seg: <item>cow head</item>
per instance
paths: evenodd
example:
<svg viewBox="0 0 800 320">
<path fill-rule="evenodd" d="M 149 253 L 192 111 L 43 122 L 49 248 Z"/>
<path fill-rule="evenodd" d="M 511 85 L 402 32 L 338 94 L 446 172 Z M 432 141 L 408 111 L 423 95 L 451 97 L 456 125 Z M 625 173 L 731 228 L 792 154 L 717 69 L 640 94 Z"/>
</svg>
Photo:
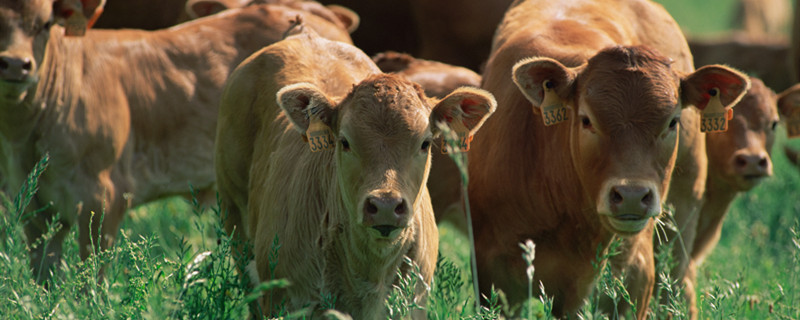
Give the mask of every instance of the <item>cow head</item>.
<svg viewBox="0 0 800 320">
<path fill-rule="evenodd" d="M 277 92 L 279 104 L 298 131 L 305 135 L 309 127 L 318 121 L 331 128 L 335 167 L 342 201 L 351 221 L 374 237 L 381 239 L 396 239 L 402 230 L 409 226 L 415 212 L 420 210 L 422 196 L 429 173 L 431 147 L 434 136 L 439 134 L 436 123 L 443 123 L 455 130 L 463 129 L 473 134 L 494 110 L 496 103 L 492 95 L 480 89 L 464 88 L 458 89 L 438 102 L 426 97 L 418 85 L 395 75 L 380 74 L 369 77 L 353 87 L 352 91 L 337 103 L 312 84 L 302 83 L 288 86 Z"/>
<path fill-rule="evenodd" d="M 772 165 L 770 155 L 775 136 L 775 132 L 779 119 L 776 103 L 776 95 L 758 79 L 751 78 L 751 88 L 736 106 L 733 118 L 728 124 L 728 130 L 724 132 L 708 133 L 706 137 L 709 165 L 709 174 L 724 181 L 736 191 L 745 191 L 751 189 L 764 178 L 772 175 Z"/>
<path fill-rule="evenodd" d="M 26 97 L 28 91 L 38 80 L 37 75 L 38 67 L 43 61 L 46 45 L 50 36 L 50 30 L 54 23 L 62 23 L 68 26 L 66 30 L 70 33 L 80 34 L 88 28 L 105 1 L 96 0 L 0 0 L 0 102 L 7 104 L 18 104 Z"/>
<path fill-rule="evenodd" d="M 684 76 L 672 68 L 670 60 L 645 47 L 611 47 L 599 52 L 581 67 L 569 68 L 555 60 L 547 58 L 532 58 L 518 62 L 513 69 L 514 81 L 535 107 L 536 112 L 543 112 L 542 102 L 563 104 L 568 110 L 567 117 L 570 127 L 570 146 L 573 162 L 584 191 L 595 205 L 601 222 L 608 230 L 622 234 L 635 234 L 647 225 L 649 218 L 659 215 L 675 162 L 681 113 L 684 106 L 693 105 L 703 109 L 712 98 L 710 92 L 726 107 L 739 100 L 750 82 L 738 72 L 722 66 L 712 66 L 703 68 Z"/>
</svg>

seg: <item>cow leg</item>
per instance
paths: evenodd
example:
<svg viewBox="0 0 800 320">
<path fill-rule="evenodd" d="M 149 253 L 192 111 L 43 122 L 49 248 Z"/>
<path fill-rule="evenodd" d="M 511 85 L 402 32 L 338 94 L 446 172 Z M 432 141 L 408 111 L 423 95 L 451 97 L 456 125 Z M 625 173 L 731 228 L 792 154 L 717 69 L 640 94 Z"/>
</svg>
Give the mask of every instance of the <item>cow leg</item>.
<svg viewBox="0 0 800 320">
<path fill-rule="evenodd" d="M 48 229 L 47 224 L 52 222 L 53 213 L 49 210 L 40 213 L 25 225 L 25 231 L 28 244 L 31 249 L 30 254 L 30 261 L 33 275 L 38 283 L 45 285 L 60 264 L 62 252 L 62 244 L 66 236 L 69 232 L 71 225 L 68 221 L 61 219 L 54 222 L 60 224 L 60 228 L 46 239 L 42 237 L 47 235 Z"/>
<path fill-rule="evenodd" d="M 78 213 L 80 255 L 82 260 L 88 259 L 91 255 L 108 249 L 113 245 L 122 222 L 127 205 L 122 196 L 124 188 L 119 188 L 111 179 L 111 169 L 99 173 L 97 178 L 94 182 L 83 184 L 93 186 L 88 193 L 78 199 L 85 199 Z M 104 266 L 99 271 L 99 277 L 103 277 Z"/>
</svg>

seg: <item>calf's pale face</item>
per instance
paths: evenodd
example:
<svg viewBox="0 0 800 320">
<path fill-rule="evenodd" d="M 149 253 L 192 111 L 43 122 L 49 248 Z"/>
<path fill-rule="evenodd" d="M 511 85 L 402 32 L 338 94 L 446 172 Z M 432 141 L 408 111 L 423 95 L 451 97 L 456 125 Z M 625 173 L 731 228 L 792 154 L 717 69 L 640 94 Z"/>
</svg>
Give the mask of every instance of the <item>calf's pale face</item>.
<svg viewBox="0 0 800 320">
<path fill-rule="evenodd" d="M 568 109 L 567 116 L 570 127 L 570 149 L 574 166 L 586 195 L 594 203 L 601 222 L 610 231 L 621 234 L 634 234 L 642 230 L 651 218 L 660 214 L 676 159 L 681 110 L 688 105 L 703 107 L 709 102 L 710 95 L 706 92 L 716 87 L 722 104 L 728 105 L 739 98 L 748 85 L 747 79 L 735 71 L 718 66 L 701 69 L 687 76 L 681 75 L 670 66 L 672 61 L 645 47 L 612 47 L 601 51 L 582 66 L 569 68 L 550 58 L 534 58 L 520 61 L 514 68 L 514 81 L 536 108 L 546 108 L 541 104 L 556 100 Z M 545 99 L 545 93 L 556 98 Z"/>
<path fill-rule="evenodd" d="M 37 68 L 42 62 L 53 19 L 52 13 L 54 2 L 50 0 L 0 0 L 0 102 L 4 104 L 16 104 L 24 100 L 29 88 L 37 83 Z"/>
<path fill-rule="evenodd" d="M 279 103 L 299 132 L 305 134 L 312 122 L 319 121 L 331 129 L 334 157 L 333 164 L 338 180 L 341 200 L 351 222 L 357 225 L 376 239 L 394 240 L 410 223 L 418 210 L 430 169 L 430 152 L 434 136 L 439 133 L 435 123 L 442 122 L 455 131 L 473 134 L 494 110 L 496 103 L 490 93 L 477 89 L 460 88 L 438 102 L 426 97 L 419 86 L 398 76 L 390 75 L 374 75 L 354 86 L 352 90 L 341 102 L 335 103 L 314 86 L 306 83 L 287 86 L 278 92 Z"/>
<path fill-rule="evenodd" d="M 770 155 L 775 136 L 775 132 L 779 119 L 776 103 L 776 95 L 758 79 L 751 78 L 752 87 L 739 103 L 735 106 L 733 119 L 729 122 L 727 131 L 707 134 L 707 146 L 710 172 L 714 172 L 716 177 L 721 179 L 729 185 L 736 191 L 746 191 L 751 189 L 763 179 L 773 174 Z"/>
</svg>

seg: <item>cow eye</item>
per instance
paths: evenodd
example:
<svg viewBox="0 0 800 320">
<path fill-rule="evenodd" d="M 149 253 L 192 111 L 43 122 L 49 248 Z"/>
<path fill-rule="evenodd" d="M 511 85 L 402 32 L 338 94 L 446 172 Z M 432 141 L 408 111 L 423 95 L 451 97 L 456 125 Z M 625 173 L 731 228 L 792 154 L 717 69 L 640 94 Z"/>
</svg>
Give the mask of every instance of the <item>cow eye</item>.
<svg viewBox="0 0 800 320">
<path fill-rule="evenodd" d="M 431 142 L 429 140 L 425 140 L 422 144 L 420 149 L 422 150 L 420 151 L 427 152 L 429 150 Z"/>
<path fill-rule="evenodd" d="M 671 130 L 675 130 L 679 122 L 679 117 L 674 117 L 669 124 L 669 129 Z"/>
<path fill-rule="evenodd" d="M 772 132 L 773 131 L 775 131 L 777 127 L 778 123 L 778 121 L 773 121 L 771 125 Z"/>
<path fill-rule="evenodd" d="M 340 141 L 341 145 L 342 145 L 342 149 L 345 151 L 350 151 L 350 146 L 348 140 L 344 138 L 343 137 Z"/>
<path fill-rule="evenodd" d="M 592 128 L 592 124 L 590 120 L 587 116 L 581 116 L 581 120 L 582 126 L 584 129 L 590 129 Z"/>
</svg>

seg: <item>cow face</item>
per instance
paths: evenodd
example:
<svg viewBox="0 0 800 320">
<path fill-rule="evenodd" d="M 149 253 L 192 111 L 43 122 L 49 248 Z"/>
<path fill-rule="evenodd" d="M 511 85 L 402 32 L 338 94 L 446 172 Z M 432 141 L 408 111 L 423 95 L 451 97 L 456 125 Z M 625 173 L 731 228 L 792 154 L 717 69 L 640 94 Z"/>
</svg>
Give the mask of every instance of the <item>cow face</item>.
<svg viewBox="0 0 800 320">
<path fill-rule="evenodd" d="M 434 136 L 439 133 L 435 123 L 443 123 L 455 131 L 462 130 L 470 134 L 474 133 L 494 110 L 496 103 L 491 95 L 483 90 L 463 88 L 455 91 L 437 103 L 426 97 L 419 86 L 398 76 L 381 74 L 369 77 L 354 87 L 348 96 L 337 105 L 314 86 L 306 83 L 284 87 L 278 94 L 279 103 L 298 131 L 304 134 L 317 121 L 324 123 L 333 133 L 334 165 L 339 184 L 341 199 L 351 221 L 376 239 L 392 240 L 397 238 L 414 218 L 413 214 L 421 210 L 422 193 L 428 191 L 425 187 L 429 172 L 431 147 Z"/>
<path fill-rule="evenodd" d="M 677 155 L 678 131 L 681 121 L 682 108 L 687 105 L 705 106 L 710 100 L 709 91 L 715 88 L 720 92 L 719 99 L 726 106 L 737 100 L 748 86 L 748 80 L 737 72 L 723 67 L 712 67 L 700 70 L 687 76 L 682 76 L 672 68 L 668 59 L 645 47 L 613 47 L 601 51 L 580 67 L 568 68 L 553 59 L 535 58 L 519 62 L 514 68 L 514 81 L 536 107 L 537 113 L 544 100 L 561 102 L 567 108 L 570 127 L 570 149 L 574 165 L 585 193 L 595 205 L 602 224 L 610 231 L 622 234 L 635 234 L 647 225 L 649 218 L 659 215 Z M 545 100 L 545 94 L 553 96 Z"/>
<path fill-rule="evenodd" d="M 710 174 L 724 181 L 736 191 L 746 191 L 754 187 L 764 178 L 772 175 L 772 166 L 770 155 L 779 118 L 776 106 L 776 95 L 758 79 L 751 78 L 751 88 L 739 103 L 735 106 L 733 119 L 728 123 L 728 130 L 724 132 L 708 133 L 706 137 Z"/>
<path fill-rule="evenodd" d="M 37 72 L 44 58 L 45 48 L 50 36 L 50 32 L 54 22 L 70 24 L 67 30 L 80 33 L 88 27 L 104 2 L 99 0 L 0 0 L 0 101 L 4 104 L 16 104 L 25 99 L 28 90 L 38 81 Z"/>
</svg>

